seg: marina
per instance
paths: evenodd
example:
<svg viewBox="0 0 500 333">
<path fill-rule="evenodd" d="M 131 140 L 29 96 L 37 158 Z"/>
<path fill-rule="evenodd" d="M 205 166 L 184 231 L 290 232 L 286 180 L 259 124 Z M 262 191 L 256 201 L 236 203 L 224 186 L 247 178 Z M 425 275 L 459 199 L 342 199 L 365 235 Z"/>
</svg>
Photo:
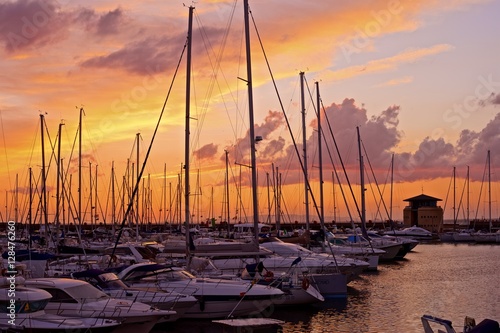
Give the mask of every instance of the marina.
<svg viewBox="0 0 500 333">
<path fill-rule="evenodd" d="M 327 333 L 500 333 L 500 283 L 500 223 L 497 198 L 499 181 L 492 178 L 500 155 L 497 131 L 500 114 L 492 111 L 500 102 L 499 84 L 489 74 L 487 83 L 475 88 L 472 100 L 491 119 L 480 132 L 431 121 L 420 129 L 410 127 L 413 136 L 424 133 L 424 141 L 404 142 L 405 131 L 398 129 L 400 106 L 385 100 L 393 91 L 370 101 L 372 108 L 388 103 L 379 115 L 366 113 L 365 102 L 346 96 L 341 103 L 323 102 L 327 95 L 337 96 L 352 78 L 417 64 L 417 60 L 456 49 L 451 44 L 406 48 L 360 64 L 342 49 L 306 77 L 304 70 L 292 75 L 290 69 L 305 65 L 286 63 L 298 54 L 315 63 L 326 51 L 307 53 L 332 38 L 331 50 L 360 38 L 336 31 L 357 20 L 357 4 L 331 4 L 349 20 L 332 27 L 336 12 L 328 8 L 315 9 L 317 18 L 330 28 L 319 28 L 321 39 L 304 37 L 316 19 L 280 25 L 291 17 L 294 0 L 277 16 L 278 1 L 244 1 L 205 1 L 198 12 L 193 3 L 172 14 L 173 3 L 152 0 L 148 6 L 128 3 L 113 10 L 88 3 L 62 5 L 56 1 L 16 0 L 0 6 L 3 16 L 13 16 L 4 29 L 5 63 L 32 61 L 37 72 L 28 81 L 51 83 L 51 67 L 59 68 L 57 82 L 40 101 L 39 86 L 23 94 L 36 96 L 27 107 L 17 93 L 27 83 L 19 78 L 18 89 L 6 84 L 9 95 L 1 95 L 0 111 L 30 108 L 43 102 L 56 104 L 58 113 L 78 96 L 88 98 L 88 106 L 76 106 L 70 119 L 60 119 L 56 136 L 50 129 L 56 121 L 41 109 L 30 150 L 24 128 L 11 136 L 14 126 L 4 126 L 4 116 L 0 116 L 6 163 L 0 174 L 5 209 L 0 209 L 1 252 L 0 333 L 22 332 L 203 333 L 236 332 Z M 361 21 L 364 26 L 380 25 L 380 19 L 393 21 L 382 34 L 388 37 L 409 29 L 395 26 L 423 17 L 419 10 L 365 3 Z M 85 51 L 66 55 L 74 64 L 61 67 L 55 49 L 42 67 L 35 64 L 39 56 L 30 51 L 58 41 L 64 46 L 67 37 L 75 45 L 87 45 Z M 409 84 L 424 71 L 416 70 L 411 76 L 395 81 L 385 77 L 366 83 L 368 96 L 393 85 Z M 431 135 L 440 127 L 454 128 L 457 147 Z M 315 41 L 307 47 L 285 47 L 294 38 Z M 370 36 L 371 52 L 380 55 L 377 34 Z M 79 85 L 67 83 L 68 91 L 56 87 L 69 77 Z M 363 91 L 358 83 L 341 94 Z M 424 111 L 426 97 L 412 103 Z M 405 112 L 400 119 L 417 125 Z M 468 171 L 457 178 L 457 166 Z M 5 122 L 12 122 L 16 113 L 10 112 Z M 130 133 L 137 133 L 130 151 Z M 487 95 L 476 96 L 486 85 Z M 455 104 L 457 95 L 447 97 Z"/>
<path fill-rule="evenodd" d="M 462 324 L 466 316 L 473 317 L 478 322 L 485 318 L 499 320 L 500 312 L 500 286 L 498 282 L 498 272 L 500 268 L 500 246 L 439 243 L 421 244 L 403 260 L 381 265 L 377 271 L 365 274 L 349 285 L 347 298 L 331 299 L 319 304 L 281 309 L 268 313 L 270 317 L 285 321 L 279 332 L 296 333 L 306 332 L 367 333 L 424 333 L 420 316 L 427 314 L 451 320 L 458 331 L 462 332 Z M 220 327 L 212 326 L 209 321 L 194 322 L 181 320 L 162 330 L 155 330 L 156 333 L 165 332 L 215 333 L 221 332 Z"/>
</svg>

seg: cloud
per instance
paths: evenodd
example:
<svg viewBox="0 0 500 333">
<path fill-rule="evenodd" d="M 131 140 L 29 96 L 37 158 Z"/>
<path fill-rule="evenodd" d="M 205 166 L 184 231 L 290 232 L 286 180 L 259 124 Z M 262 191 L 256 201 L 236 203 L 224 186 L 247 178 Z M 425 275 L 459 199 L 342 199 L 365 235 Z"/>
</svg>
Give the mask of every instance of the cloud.
<svg viewBox="0 0 500 333">
<path fill-rule="evenodd" d="M 490 100 L 493 105 L 500 105 L 500 93 L 499 93 L 495 95 L 492 95 L 491 100 Z"/>
<path fill-rule="evenodd" d="M 37 48 L 60 41 L 67 37 L 67 28 L 71 23 L 71 13 L 61 11 L 59 3 L 55 0 L 21 0 L 13 2 L 8 2 L 0 3 L 0 35 L 0 42 L 3 42 L 5 50 L 9 53 L 13 53 L 28 49 L 32 49 Z"/>
<path fill-rule="evenodd" d="M 406 76 L 406 77 L 394 79 L 381 83 L 375 86 L 378 87 L 393 86 L 398 85 L 405 84 L 413 82 L 413 77 L 411 76 Z"/>
<path fill-rule="evenodd" d="M 264 123 L 254 125 L 254 132 L 256 136 L 261 136 L 263 140 L 259 142 L 259 147 L 258 152 L 261 151 L 259 155 L 259 160 L 268 156 L 281 141 L 281 139 L 266 142 L 270 137 L 274 131 L 284 124 L 284 116 L 281 112 L 275 111 L 269 111 L 263 122 Z M 237 159 L 245 159 L 245 156 L 250 156 L 250 133 L 248 129 L 243 138 L 238 139 L 235 145 L 237 150 Z M 222 161 L 226 157 L 221 157 Z M 248 163 L 246 162 L 240 161 L 240 163 Z"/>
<path fill-rule="evenodd" d="M 193 154 L 195 157 L 201 160 L 214 158 L 217 153 L 218 147 L 218 146 L 212 143 L 210 143 L 205 145 L 199 149 L 194 151 Z"/>
<path fill-rule="evenodd" d="M 126 22 L 123 12 L 120 7 L 101 16 L 98 21 L 96 27 L 96 33 L 99 35 L 107 35 L 114 34 L 118 33 L 121 28 Z"/>
</svg>

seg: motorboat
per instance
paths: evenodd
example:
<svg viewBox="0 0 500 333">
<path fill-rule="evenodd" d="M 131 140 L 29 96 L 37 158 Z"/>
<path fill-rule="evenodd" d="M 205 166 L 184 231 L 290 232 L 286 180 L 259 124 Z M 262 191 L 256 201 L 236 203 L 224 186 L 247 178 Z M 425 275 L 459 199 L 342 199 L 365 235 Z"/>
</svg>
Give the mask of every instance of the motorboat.
<svg viewBox="0 0 500 333">
<path fill-rule="evenodd" d="M 23 286 L 24 280 L 16 277 L 14 281 L 15 289 L 11 289 L 9 279 L 4 277 L 2 280 L 2 288 L 0 288 L 0 302 L 5 305 L 0 308 L 0 312 L 4 314 L 0 317 L 0 332 L 7 332 L 79 332 L 110 332 L 120 325 L 120 321 L 103 318 L 87 318 L 79 316 L 73 318 L 46 313 L 45 308 L 52 297 L 51 294 L 44 290 L 36 288 L 31 288 Z"/>
<path fill-rule="evenodd" d="M 120 279 L 133 288 L 156 288 L 169 291 L 173 290 L 182 294 L 193 296 L 199 301 L 184 314 L 184 318 L 210 319 L 234 317 L 259 314 L 270 306 L 280 301 L 284 294 L 281 290 L 273 287 L 263 286 L 247 282 L 221 279 L 197 278 L 184 269 L 170 265 L 147 263 L 137 263 L 126 267 L 114 269 Z"/>
<path fill-rule="evenodd" d="M 372 239 L 379 238 L 391 240 L 402 244 L 402 248 L 398 254 L 398 256 L 404 257 L 407 253 L 411 251 L 420 243 L 418 240 L 408 237 L 402 237 L 391 235 L 385 234 L 381 234 L 374 232 L 368 232 L 368 236 Z"/>
<path fill-rule="evenodd" d="M 197 301 L 195 297 L 178 293 L 174 291 L 163 291 L 152 288 L 131 288 L 118 278 L 116 274 L 110 272 L 106 272 L 102 270 L 93 269 L 71 274 L 72 278 L 86 281 L 104 292 L 110 296 L 117 299 L 125 299 L 133 301 L 137 301 L 151 305 L 161 310 L 175 311 L 177 313 L 158 322 L 172 322 L 182 317 L 186 311 L 194 305 Z"/>
<path fill-rule="evenodd" d="M 385 251 L 380 257 L 380 261 L 390 261 L 394 260 L 401 259 L 406 255 L 407 251 L 404 250 L 402 242 L 387 239 L 379 238 L 380 237 L 367 239 L 359 234 L 353 234 L 347 236 L 346 242 L 352 244 L 357 244 L 368 247 L 373 248 L 381 249 Z"/>
<path fill-rule="evenodd" d="M 408 237 L 419 240 L 431 240 L 436 239 L 436 236 L 430 231 L 426 229 L 419 227 L 415 225 L 416 226 L 413 226 L 397 230 L 396 229 L 384 232 L 384 235 L 396 236 L 401 237 Z"/>
<path fill-rule="evenodd" d="M 424 333 L 458 333 L 453 326 L 452 321 L 428 315 L 423 315 L 421 318 L 422 324 L 424 329 Z M 475 319 L 470 317 L 465 317 L 463 329 L 462 333 L 500 333 L 500 327 L 498 322 L 494 320 L 490 319 L 483 319 L 480 323 L 476 325 Z M 437 328 L 437 331 L 433 330 Z"/>
<path fill-rule="evenodd" d="M 49 293 L 52 297 L 44 310 L 49 313 L 67 317 L 82 317 L 103 318 L 115 320 L 120 320 L 122 324 L 113 332 L 127 333 L 149 332 L 154 326 L 159 321 L 165 317 L 175 316 L 175 312 L 155 309 L 149 305 L 143 303 L 120 299 L 114 299 L 109 296 L 88 283 L 84 281 L 66 278 L 42 278 L 38 279 L 25 280 L 25 285 L 29 287 L 42 289 Z"/>
</svg>

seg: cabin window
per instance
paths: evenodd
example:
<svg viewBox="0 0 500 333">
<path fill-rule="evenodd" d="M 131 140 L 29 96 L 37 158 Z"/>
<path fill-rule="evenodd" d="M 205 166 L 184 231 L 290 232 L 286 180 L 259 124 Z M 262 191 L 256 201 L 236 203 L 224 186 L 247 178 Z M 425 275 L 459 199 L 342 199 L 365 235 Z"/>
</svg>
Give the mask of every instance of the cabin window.
<svg viewBox="0 0 500 333">
<path fill-rule="evenodd" d="M 42 288 L 42 289 L 47 291 L 48 292 L 52 295 L 52 300 L 51 298 L 50 302 L 65 303 L 78 303 L 77 301 L 65 292 L 59 289 L 47 288 Z"/>
<path fill-rule="evenodd" d="M 19 314 L 20 313 L 31 313 L 39 311 L 44 309 L 49 301 L 51 299 L 45 299 L 47 300 L 33 301 L 24 303 L 20 308 Z"/>
</svg>

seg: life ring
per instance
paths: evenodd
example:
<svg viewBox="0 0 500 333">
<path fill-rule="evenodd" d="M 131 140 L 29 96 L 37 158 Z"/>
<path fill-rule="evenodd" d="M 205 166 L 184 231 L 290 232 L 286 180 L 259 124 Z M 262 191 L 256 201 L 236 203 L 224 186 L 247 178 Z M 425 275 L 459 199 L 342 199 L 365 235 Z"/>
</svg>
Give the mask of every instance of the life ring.
<svg viewBox="0 0 500 333">
<path fill-rule="evenodd" d="M 274 279 L 274 273 L 271 271 L 266 271 L 266 272 L 264 276 L 264 280 L 267 282 L 272 282 Z"/>
<path fill-rule="evenodd" d="M 306 290 L 309 288 L 310 284 L 310 282 L 308 278 L 304 278 L 302 281 L 302 287 L 305 291 Z"/>
</svg>

